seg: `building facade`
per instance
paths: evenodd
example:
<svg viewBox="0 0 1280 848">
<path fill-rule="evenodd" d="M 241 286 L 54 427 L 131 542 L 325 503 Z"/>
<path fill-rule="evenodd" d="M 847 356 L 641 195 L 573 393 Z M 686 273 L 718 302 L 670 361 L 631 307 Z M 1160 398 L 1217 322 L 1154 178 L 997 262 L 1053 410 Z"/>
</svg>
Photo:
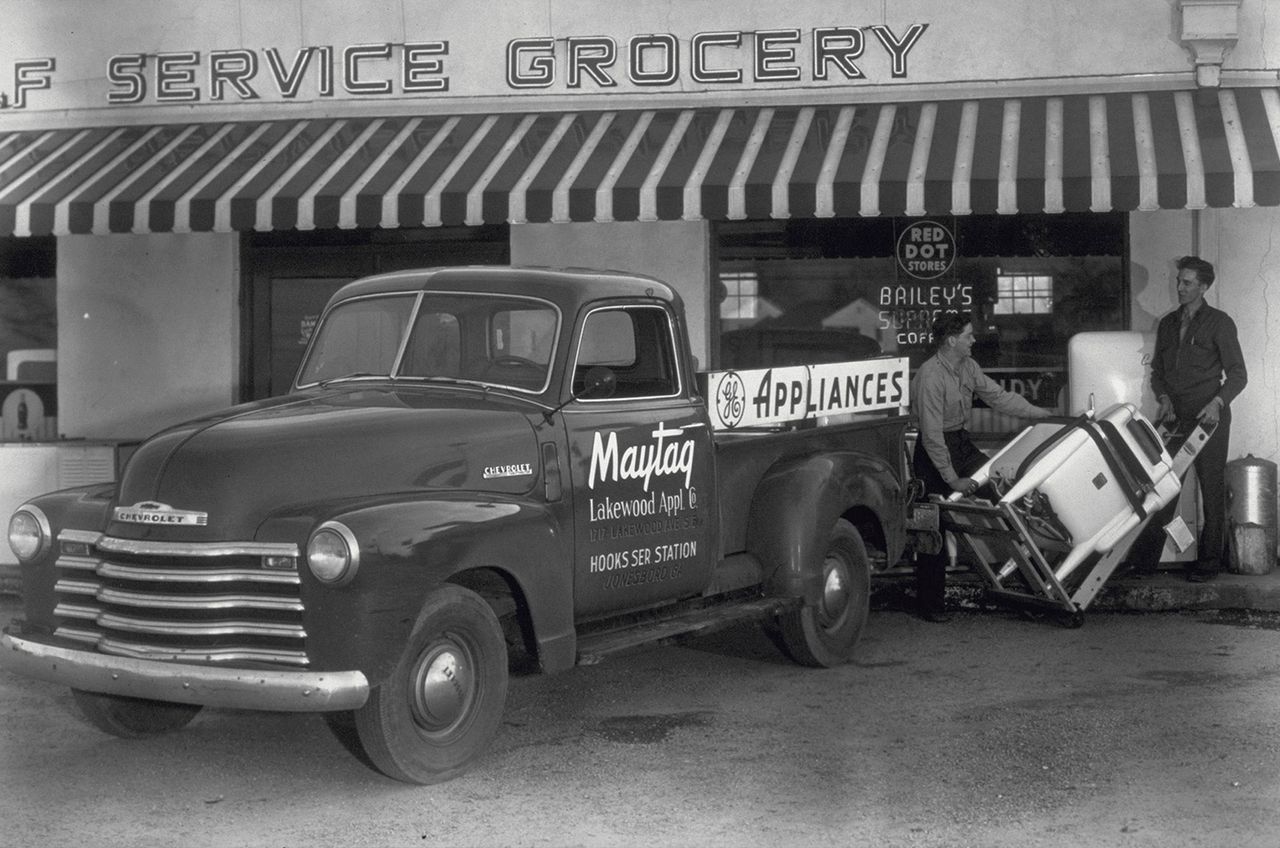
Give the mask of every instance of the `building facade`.
<svg viewBox="0 0 1280 848">
<path fill-rule="evenodd" d="M 322 303 L 341 283 L 378 270 L 465 262 L 600 267 L 649 273 L 676 286 L 688 307 L 696 355 L 704 367 L 739 367 L 842 354 L 866 342 L 920 359 L 937 309 L 969 310 L 979 330 L 978 361 L 1013 389 L 1067 412 L 1067 339 L 1086 330 L 1149 330 L 1175 304 L 1173 260 L 1201 254 L 1220 271 L 1207 299 L 1236 317 L 1252 381 L 1235 406 L 1232 454 L 1277 454 L 1280 273 L 1272 246 L 1280 226 L 1280 32 L 1269 0 L 1082 0 L 1071 4 L 994 0 L 973 3 L 651 0 L 622 5 L 581 0 L 500 3 L 213 0 L 174 3 L 0 0 L 0 295 L 5 305 L 4 441 L 78 439 L 130 442 L 192 415 L 285 390 Z M 1012 426 L 989 415 L 980 426 L 995 434 Z"/>
</svg>

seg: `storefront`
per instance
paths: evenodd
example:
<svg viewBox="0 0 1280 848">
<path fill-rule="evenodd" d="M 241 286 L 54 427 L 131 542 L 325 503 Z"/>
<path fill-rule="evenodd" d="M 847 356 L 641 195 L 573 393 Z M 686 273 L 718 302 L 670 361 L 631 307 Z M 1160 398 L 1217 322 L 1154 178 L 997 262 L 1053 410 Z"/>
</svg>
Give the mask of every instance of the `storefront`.
<svg viewBox="0 0 1280 848">
<path fill-rule="evenodd" d="M 438 264 L 505 263 L 610 267 L 649 273 L 675 284 L 688 304 L 696 355 L 705 366 L 743 366 L 875 348 L 924 356 L 929 322 L 939 308 L 970 311 L 980 332 L 978 360 L 1009 387 L 1063 410 L 1067 339 L 1079 330 L 1148 329 L 1173 305 L 1172 259 L 1197 252 L 1220 267 L 1210 300 L 1237 317 L 1253 380 L 1236 414 L 1235 452 L 1274 456 L 1277 399 L 1268 303 L 1280 280 L 1267 246 L 1280 223 L 1280 39 L 1265 27 L 1265 0 L 1134 0 L 1120 22 L 1106 0 L 1055 8 L 997 0 L 944 9 L 932 4 L 801 4 L 642 2 L 620 9 L 572 0 L 480 7 L 402 2 L 375 9 L 329 1 L 292 6 L 65 2 L 47 7 L 0 0 L 9 25 L 0 40 L 0 184 L 0 295 L 7 306 L 3 353 L 56 349 L 56 381 L 6 380 L 3 395 L 36 395 L 49 425 L 5 430 L 2 439 L 136 439 L 180 418 L 283 390 L 322 302 L 342 282 L 378 270 Z M 992 417 L 980 426 L 996 434 L 1013 425 Z"/>
</svg>

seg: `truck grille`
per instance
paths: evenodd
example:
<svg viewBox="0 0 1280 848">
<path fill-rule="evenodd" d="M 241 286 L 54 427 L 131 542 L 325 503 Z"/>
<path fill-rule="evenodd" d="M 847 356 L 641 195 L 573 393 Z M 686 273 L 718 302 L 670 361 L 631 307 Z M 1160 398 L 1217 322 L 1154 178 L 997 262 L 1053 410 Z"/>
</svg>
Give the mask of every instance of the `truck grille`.
<svg viewBox="0 0 1280 848">
<path fill-rule="evenodd" d="M 297 562 L 299 551 L 295 544 L 244 542 L 191 544 L 120 539 L 82 531 L 64 530 L 58 535 L 56 636 L 92 645 L 98 652 L 138 658 L 249 666 L 264 664 L 308 665 Z M 284 568 L 266 568 L 268 559 Z"/>
</svg>

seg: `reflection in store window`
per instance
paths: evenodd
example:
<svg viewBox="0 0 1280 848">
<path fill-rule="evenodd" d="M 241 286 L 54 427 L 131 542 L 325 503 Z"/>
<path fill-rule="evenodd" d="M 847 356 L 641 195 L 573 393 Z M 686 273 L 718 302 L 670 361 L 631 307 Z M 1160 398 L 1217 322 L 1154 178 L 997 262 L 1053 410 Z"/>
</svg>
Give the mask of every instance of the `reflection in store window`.
<svg viewBox="0 0 1280 848">
<path fill-rule="evenodd" d="M 720 316 L 722 320 L 730 321 L 739 320 L 750 320 L 758 317 L 758 279 L 755 272 L 724 272 L 720 274 L 720 279 L 725 288 L 725 297 L 720 306 Z"/>
<path fill-rule="evenodd" d="M 52 237 L 44 238 L 0 239 L 0 362 L 3 368 L 0 383 L 0 441 L 47 441 L 58 438 L 57 417 L 56 351 L 57 337 L 55 286 L 56 247 Z"/>
<path fill-rule="evenodd" d="M 996 315 L 1033 314 L 1050 314 L 1053 310 L 1053 277 L 1044 275 L 1018 274 L 1006 274 L 997 269 L 997 298 L 992 311 Z"/>
</svg>

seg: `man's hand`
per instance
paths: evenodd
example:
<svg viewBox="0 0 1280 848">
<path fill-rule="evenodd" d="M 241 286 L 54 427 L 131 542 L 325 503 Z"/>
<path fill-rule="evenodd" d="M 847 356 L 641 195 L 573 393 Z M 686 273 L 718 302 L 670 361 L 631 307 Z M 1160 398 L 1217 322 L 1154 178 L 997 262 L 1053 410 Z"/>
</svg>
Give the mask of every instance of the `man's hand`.
<svg viewBox="0 0 1280 848">
<path fill-rule="evenodd" d="M 971 495 L 977 490 L 978 484 L 971 478 L 965 477 L 958 480 L 951 484 L 954 491 L 964 495 Z"/>
<path fill-rule="evenodd" d="M 1207 427 L 1212 427 L 1216 426 L 1219 420 L 1223 403 L 1221 397 L 1215 397 L 1198 413 L 1197 418 L 1200 423 Z"/>
<path fill-rule="evenodd" d="M 1158 402 L 1159 404 L 1155 419 L 1157 424 L 1167 421 L 1173 417 L 1173 404 L 1171 398 L 1167 395 L 1161 395 Z"/>
</svg>

